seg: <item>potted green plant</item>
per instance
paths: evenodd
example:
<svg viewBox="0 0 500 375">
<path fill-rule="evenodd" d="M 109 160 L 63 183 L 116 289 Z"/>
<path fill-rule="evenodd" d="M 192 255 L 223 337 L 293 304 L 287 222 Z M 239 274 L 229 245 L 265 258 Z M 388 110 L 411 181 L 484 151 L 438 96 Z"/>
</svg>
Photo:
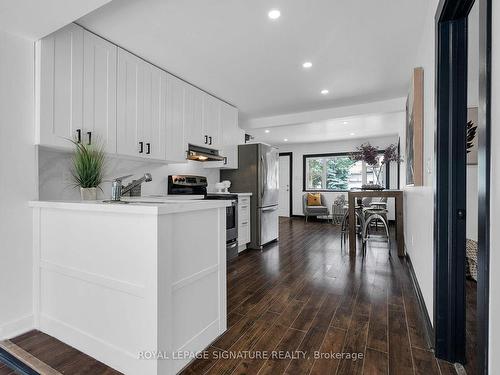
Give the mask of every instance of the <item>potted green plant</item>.
<svg viewBox="0 0 500 375">
<path fill-rule="evenodd" d="M 103 180 L 103 174 L 105 159 L 105 154 L 103 145 L 101 143 L 85 144 L 74 141 L 72 141 L 75 146 L 72 159 L 72 166 L 71 173 L 75 187 L 80 187 L 81 197 L 82 200 L 97 200 L 97 189 Z"/>
</svg>

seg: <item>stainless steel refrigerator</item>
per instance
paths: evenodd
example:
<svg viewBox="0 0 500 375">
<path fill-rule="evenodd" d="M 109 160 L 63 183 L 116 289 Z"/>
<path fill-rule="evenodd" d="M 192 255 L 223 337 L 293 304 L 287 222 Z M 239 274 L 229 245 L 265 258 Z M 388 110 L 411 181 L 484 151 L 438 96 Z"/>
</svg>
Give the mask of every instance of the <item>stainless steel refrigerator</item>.
<svg viewBox="0 0 500 375">
<path fill-rule="evenodd" d="M 278 239 L 278 220 L 279 174 L 279 154 L 277 149 L 271 146 L 261 143 L 253 143 L 238 146 L 238 170 L 221 170 L 221 180 L 227 180 L 231 181 L 230 192 L 251 192 L 251 239 L 250 248 L 262 248 L 265 244 Z"/>
</svg>

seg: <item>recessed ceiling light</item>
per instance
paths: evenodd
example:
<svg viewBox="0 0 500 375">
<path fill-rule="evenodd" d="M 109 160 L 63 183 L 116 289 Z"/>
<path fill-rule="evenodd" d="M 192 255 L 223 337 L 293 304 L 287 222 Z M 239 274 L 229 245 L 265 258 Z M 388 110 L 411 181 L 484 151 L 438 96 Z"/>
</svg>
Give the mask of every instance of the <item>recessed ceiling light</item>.
<svg viewBox="0 0 500 375">
<path fill-rule="evenodd" d="M 312 67 L 312 63 L 308 61 L 307 61 L 302 64 L 303 68 L 306 68 L 307 69 Z"/>
<path fill-rule="evenodd" d="M 266 128 L 265 133 L 269 133 L 271 131 L 267 129 Z"/>
<path fill-rule="evenodd" d="M 348 121 L 344 121 L 343 123 L 344 125 L 348 124 Z"/>
<path fill-rule="evenodd" d="M 356 134 L 354 133 L 350 133 L 351 136 L 354 136 Z"/>
<path fill-rule="evenodd" d="M 281 14 L 279 10 L 275 9 L 274 9 L 270 11 L 269 10 L 268 16 L 270 19 L 275 20 L 279 18 Z"/>
<path fill-rule="evenodd" d="M 284 142 L 287 142 L 289 140 L 286 138 L 285 137 Z"/>
<path fill-rule="evenodd" d="M 321 90 L 321 94 L 323 95 L 327 95 L 329 92 L 330 91 L 326 89 L 322 89 L 324 90 Z"/>
</svg>

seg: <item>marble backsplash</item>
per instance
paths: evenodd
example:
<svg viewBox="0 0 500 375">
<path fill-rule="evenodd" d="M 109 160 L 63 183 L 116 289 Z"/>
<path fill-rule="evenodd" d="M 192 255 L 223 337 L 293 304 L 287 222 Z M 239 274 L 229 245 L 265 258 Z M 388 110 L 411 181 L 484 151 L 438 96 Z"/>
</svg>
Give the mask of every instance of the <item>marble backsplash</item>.
<svg viewBox="0 0 500 375">
<path fill-rule="evenodd" d="M 98 191 L 98 199 L 108 199 L 111 194 L 111 180 L 117 177 L 131 174 L 136 178 L 140 178 L 144 173 L 148 172 L 152 174 L 153 180 L 142 185 L 142 195 L 167 194 L 167 176 L 173 174 L 189 174 L 206 176 L 209 182 L 208 191 L 214 191 L 214 184 L 220 180 L 220 173 L 218 169 L 210 169 L 204 168 L 202 163 L 194 161 L 178 164 L 167 164 L 156 162 L 132 160 L 112 156 L 107 158 L 105 170 L 105 181 L 101 185 L 102 191 Z M 38 148 L 38 188 L 40 200 L 80 200 L 80 191 L 74 185 L 71 179 L 71 154 L 68 152 L 56 151 L 43 148 Z M 128 179 L 123 183 L 127 184 L 132 179 Z"/>
</svg>

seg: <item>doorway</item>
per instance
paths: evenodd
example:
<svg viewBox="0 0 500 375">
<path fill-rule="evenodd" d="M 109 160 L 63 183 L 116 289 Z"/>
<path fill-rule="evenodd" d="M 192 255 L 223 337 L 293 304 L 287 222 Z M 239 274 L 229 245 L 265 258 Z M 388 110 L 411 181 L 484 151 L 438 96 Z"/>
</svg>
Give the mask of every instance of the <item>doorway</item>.
<svg viewBox="0 0 500 375">
<path fill-rule="evenodd" d="M 291 217 L 293 209 L 293 201 L 292 196 L 293 192 L 292 185 L 293 158 L 293 154 L 289 152 L 279 153 L 279 192 L 278 215 L 281 217 Z"/>
<path fill-rule="evenodd" d="M 466 231 L 466 140 L 467 130 L 468 16 L 474 4 L 474 0 L 440 0 L 436 14 L 436 104 L 437 114 L 435 151 L 436 163 L 435 199 L 434 306 L 435 353 L 437 357 L 452 362 L 465 363 L 466 333 L 465 263 Z M 490 147 L 489 143 L 490 123 L 491 0 L 475 0 L 479 5 L 479 45 L 478 156 L 478 215 L 469 219 L 478 221 L 477 314 L 477 374 L 488 373 L 489 238 L 489 187 Z"/>
</svg>

